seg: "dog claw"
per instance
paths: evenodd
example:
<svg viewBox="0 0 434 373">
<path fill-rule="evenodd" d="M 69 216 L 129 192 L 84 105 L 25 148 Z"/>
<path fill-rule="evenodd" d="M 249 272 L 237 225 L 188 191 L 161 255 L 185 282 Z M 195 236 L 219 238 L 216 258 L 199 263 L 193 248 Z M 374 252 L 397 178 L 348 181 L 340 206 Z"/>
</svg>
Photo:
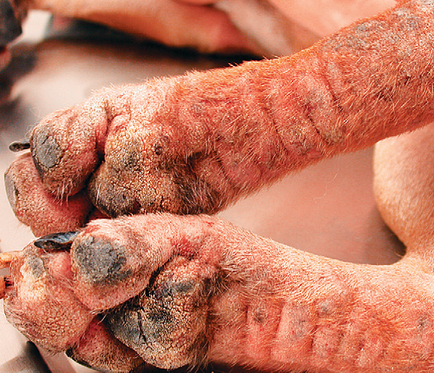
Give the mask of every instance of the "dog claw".
<svg viewBox="0 0 434 373">
<path fill-rule="evenodd" d="M 30 144 L 28 140 L 23 140 L 19 141 L 16 141 L 10 144 L 8 149 L 14 152 L 19 152 L 25 150 L 30 149 Z"/>
<path fill-rule="evenodd" d="M 79 232 L 75 231 L 70 232 L 57 233 L 44 236 L 38 239 L 34 243 L 34 245 L 39 248 L 43 249 L 47 251 L 69 250 L 72 243 Z"/>
</svg>

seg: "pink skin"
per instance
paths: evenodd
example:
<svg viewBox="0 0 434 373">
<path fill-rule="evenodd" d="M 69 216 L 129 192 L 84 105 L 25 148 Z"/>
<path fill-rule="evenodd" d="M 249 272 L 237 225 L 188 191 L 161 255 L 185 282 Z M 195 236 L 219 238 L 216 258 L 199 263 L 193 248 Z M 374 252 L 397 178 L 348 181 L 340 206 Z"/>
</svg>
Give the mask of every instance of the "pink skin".
<svg viewBox="0 0 434 373">
<path fill-rule="evenodd" d="M 118 0 L 114 1 L 100 0 L 16 0 L 14 3 L 17 13 L 24 13 L 29 9 L 40 9 L 49 11 L 55 15 L 80 19 L 96 22 L 171 46 L 192 48 L 203 52 L 212 53 L 245 52 L 263 56 L 284 55 L 283 51 L 276 51 L 270 55 L 252 37 L 251 28 L 257 28 L 257 23 L 252 25 L 249 30 L 239 29 L 237 20 L 232 19 L 232 15 L 219 10 L 219 3 L 239 3 L 239 0 L 161 0 L 157 2 L 152 0 Z M 270 3 L 286 20 L 284 26 L 292 41 L 294 50 L 307 47 L 312 40 L 323 37 L 360 18 L 374 15 L 394 5 L 395 0 L 375 0 L 363 1 L 346 0 L 342 1 L 296 0 L 263 0 L 259 2 Z M 257 0 L 251 0 L 252 4 Z"/>
<path fill-rule="evenodd" d="M 59 245 L 59 235 L 36 241 L 14 258 L 0 256 L 0 260 L 11 267 L 11 276 L 1 283 L 8 319 L 30 338 L 53 351 L 68 350 L 73 358 L 101 369 L 126 370 L 142 362 L 169 369 L 208 361 L 246 365 L 266 370 L 326 372 L 429 371 L 434 367 L 432 278 L 431 227 L 418 220 L 433 216 L 430 186 L 434 177 L 430 169 L 430 148 L 413 145 L 432 136 L 425 132 L 397 145 L 397 151 L 415 148 L 409 168 L 420 189 L 400 188 L 407 176 L 397 167 L 384 167 L 395 148 L 385 146 L 378 156 L 378 197 L 385 216 L 407 245 L 409 253 L 396 265 L 376 267 L 348 264 L 297 251 L 205 215 L 181 216 L 166 213 L 214 213 L 237 199 L 291 172 L 333 155 L 369 147 L 381 139 L 421 127 L 433 121 L 433 33 L 434 6 L 429 0 L 402 1 L 395 9 L 354 24 L 293 57 L 249 63 L 229 69 L 187 75 L 101 91 L 81 105 L 48 116 L 34 129 L 30 140 L 31 154 L 20 157 L 5 175 L 9 197 L 18 217 L 30 225 L 37 235 L 56 232 L 66 212 L 54 209 L 49 221 L 42 227 L 40 208 L 78 199 L 71 212 L 71 229 L 80 229 L 80 234 Z M 97 214 L 89 202 L 116 220 L 97 219 L 80 228 Z M 404 181 L 394 183 L 395 172 Z M 402 201 L 411 201 L 402 212 Z M 117 217 L 137 213 L 149 214 Z"/>
<path fill-rule="evenodd" d="M 172 47 L 195 49 L 203 53 L 231 53 L 235 52 L 254 53 L 262 54 L 258 47 L 236 28 L 224 13 L 213 8 L 205 6 L 197 6 L 180 1 L 168 0 L 161 0 L 157 2 L 150 0 L 121 1 L 117 0 L 68 1 L 60 0 L 16 0 L 19 7 L 49 11 L 54 15 L 59 16 L 80 19 L 103 24 L 112 28 L 135 35 L 141 38 L 151 39 Z"/>
</svg>

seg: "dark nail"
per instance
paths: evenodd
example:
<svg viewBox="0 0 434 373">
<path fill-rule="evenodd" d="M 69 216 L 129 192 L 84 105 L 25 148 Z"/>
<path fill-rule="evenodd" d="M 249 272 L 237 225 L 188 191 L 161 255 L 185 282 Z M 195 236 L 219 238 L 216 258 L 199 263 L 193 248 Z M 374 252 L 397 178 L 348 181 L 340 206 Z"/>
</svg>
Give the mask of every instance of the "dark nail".
<svg viewBox="0 0 434 373">
<path fill-rule="evenodd" d="M 80 232 L 74 231 L 72 232 L 65 232 L 52 234 L 44 236 L 38 239 L 34 243 L 34 245 L 39 248 L 43 249 L 47 251 L 52 251 L 69 250 L 74 240 L 79 233 Z"/>
<path fill-rule="evenodd" d="M 21 22 L 17 17 L 15 12 L 9 0 L 0 0 L 0 46 L 4 46 L 8 44 L 14 40 L 22 33 Z"/>
<path fill-rule="evenodd" d="M 30 149 L 30 144 L 28 140 L 22 140 L 20 141 L 16 141 L 12 143 L 9 145 L 9 149 L 14 152 L 17 152 L 25 150 Z"/>
<path fill-rule="evenodd" d="M 6 194 L 11 207 L 15 211 L 17 203 L 19 192 L 13 179 L 11 175 L 7 172 L 6 172 L 4 176 Z"/>
</svg>

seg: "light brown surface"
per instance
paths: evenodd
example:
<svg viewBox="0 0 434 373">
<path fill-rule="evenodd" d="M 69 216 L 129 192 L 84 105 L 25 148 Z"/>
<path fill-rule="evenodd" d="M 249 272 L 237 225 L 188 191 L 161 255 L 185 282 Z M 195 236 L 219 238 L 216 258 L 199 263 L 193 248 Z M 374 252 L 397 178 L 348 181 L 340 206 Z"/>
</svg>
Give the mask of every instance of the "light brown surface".
<svg viewBox="0 0 434 373">
<path fill-rule="evenodd" d="M 290 176 L 268 189 L 240 202 L 222 213 L 222 217 L 260 234 L 297 248 L 340 259 L 360 263 L 391 263 L 399 257 L 394 251 L 399 245 L 390 231 L 384 226 L 376 208 L 372 191 L 371 150 L 361 152 L 329 160 Z M 9 143 L 24 137 L 30 127 L 45 115 L 53 111 L 82 101 L 95 89 L 112 84 L 135 82 L 154 76 L 180 74 L 189 69 L 203 69 L 225 65 L 226 61 L 172 52 L 147 45 L 53 39 L 40 41 L 30 29 L 29 39 L 32 43 L 28 49 L 18 44 L 14 51 L 15 55 L 23 55 L 25 50 L 33 51 L 37 61 L 32 71 L 19 79 L 14 86 L 13 93 L 14 101 L 0 109 L 0 168 L 3 174 L 15 155 L 6 149 Z M 30 231 L 15 219 L 8 204 L 2 178 L 0 182 L 0 247 L 2 251 L 19 250 L 33 238 Z M 0 323 L 0 372 L 13 372 L 23 352 L 24 340 L 6 321 L 2 315 Z M 88 372 L 89 370 L 70 363 L 64 356 L 50 357 L 44 356 L 53 372 Z M 32 27 L 41 27 L 38 23 Z"/>
</svg>

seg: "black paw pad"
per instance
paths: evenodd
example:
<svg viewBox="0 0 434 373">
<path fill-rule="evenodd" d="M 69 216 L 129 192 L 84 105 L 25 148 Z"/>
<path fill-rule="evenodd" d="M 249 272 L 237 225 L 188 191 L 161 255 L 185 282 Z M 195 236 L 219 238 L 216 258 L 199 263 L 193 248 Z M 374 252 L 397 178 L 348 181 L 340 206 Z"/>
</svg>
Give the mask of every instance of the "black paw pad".
<svg viewBox="0 0 434 373">
<path fill-rule="evenodd" d="M 58 164 L 63 155 L 63 151 L 58 142 L 51 134 L 52 129 L 47 126 L 41 130 L 36 133 L 33 139 L 32 148 L 32 155 L 34 160 L 35 166 L 41 175 L 48 170 L 52 168 Z"/>
<path fill-rule="evenodd" d="M 97 284 L 113 284 L 126 278 L 131 274 L 131 270 L 124 268 L 127 261 L 125 248 L 121 245 L 112 241 L 109 242 L 104 240 L 98 241 L 91 237 L 87 237 L 78 244 L 74 249 L 72 253 L 76 263 L 85 277 L 88 281 Z"/>
<path fill-rule="evenodd" d="M 207 311 L 207 299 L 203 281 L 178 264 L 181 260 L 175 261 L 153 275 L 147 288 L 139 295 L 116 308 L 109 311 L 104 320 L 115 337 L 137 352 L 148 363 L 163 369 L 175 369 L 188 364 L 193 364 L 198 355 L 202 356 L 207 347 L 206 329 Z"/>
</svg>

